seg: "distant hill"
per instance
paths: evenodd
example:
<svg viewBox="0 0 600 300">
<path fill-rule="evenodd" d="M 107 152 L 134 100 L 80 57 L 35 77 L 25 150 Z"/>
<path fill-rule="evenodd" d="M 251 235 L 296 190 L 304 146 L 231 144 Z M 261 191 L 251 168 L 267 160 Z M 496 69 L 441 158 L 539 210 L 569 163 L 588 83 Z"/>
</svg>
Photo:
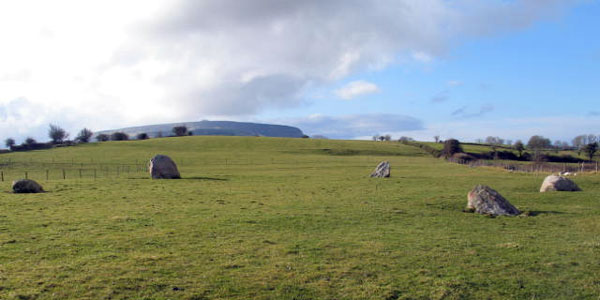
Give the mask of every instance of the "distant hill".
<svg viewBox="0 0 600 300">
<path fill-rule="evenodd" d="M 175 123 L 130 127 L 111 130 L 107 130 L 96 132 L 96 134 L 110 134 L 114 132 L 124 132 L 133 138 L 140 133 L 147 133 L 151 138 L 163 136 L 173 136 L 172 127 L 185 125 L 193 135 L 212 135 L 235 136 L 256 136 L 301 138 L 304 134 L 300 129 L 290 126 L 241 122 L 225 121 L 208 121 L 204 120 L 199 122 L 191 122 Z"/>
</svg>

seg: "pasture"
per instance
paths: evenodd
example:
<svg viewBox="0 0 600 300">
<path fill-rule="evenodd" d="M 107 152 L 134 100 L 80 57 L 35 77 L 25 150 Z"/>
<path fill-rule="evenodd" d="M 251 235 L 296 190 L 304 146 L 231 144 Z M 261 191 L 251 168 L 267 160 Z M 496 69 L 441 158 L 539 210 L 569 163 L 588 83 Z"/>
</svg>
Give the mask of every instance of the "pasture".
<svg viewBox="0 0 600 300">
<path fill-rule="evenodd" d="M 598 299 L 600 292 L 600 175 L 588 174 L 573 178 L 584 191 L 572 193 L 538 193 L 544 174 L 513 173 L 497 168 L 472 168 L 436 159 L 414 147 L 391 142 L 349 141 L 239 137 L 193 137 L 98 143 L 48 150 L 0 155 L 0 161 L 21 162 L 4 171 L 6 178 L 0 185 L 0 299 L 471 299 Z M 490 185 L 528 216 L 494 218 L 463 212 L 467 192 L 477 184 Z M 151 180 L 140 166 L 156 154 L 170 155 L 177 163 L 183 180 Z M 47 194 L 10 194 L 10 182 L 25 173 L 45 187 Z M 74 175 L 78 169 L 99 169 L 120 164 L 136 166 L 127 172 L 98 172 L 98 176 L 45 176 L 46 169 L 57 175 L 64 169 Z M 392 177 L 384 180 L 367 177 L 380 160 L 391 161 Z"/>
</svg>

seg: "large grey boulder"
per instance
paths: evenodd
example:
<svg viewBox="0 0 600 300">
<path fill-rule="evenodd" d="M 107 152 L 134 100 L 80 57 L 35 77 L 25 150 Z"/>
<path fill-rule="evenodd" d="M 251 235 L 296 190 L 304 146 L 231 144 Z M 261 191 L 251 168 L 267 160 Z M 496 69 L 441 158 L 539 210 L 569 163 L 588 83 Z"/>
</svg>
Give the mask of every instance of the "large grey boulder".
<svg viewBox="0 0 600 300">
<path fill-rule="evenodd" d="M 40 193 L 44 192 L 42 186 L 33 180 L 27 179 L 22 179 L 14 181 L 13 181 L 12 185 L 12 189 L 14 193 Z"/>
<path fill-rule="evenodd" d="M 377 166 L 375 170 L 371 173 L 370 177 L 379 177 L 381 178 L 386 177 L 390 177 L 390 165 L 388 161 L 381 161 Z"/>
<path fill-rule="evenodd" d="M 540 189 L 540 192 L 555 191 L 581 191 L 581 189 L 572 181 L 566 177 L 554 175 L 550 175 L 545 178 Z"/>
<path fill-rule="evenodd" d="M 157 155 L 150 160 L 149 167 L 149 171 L 153 179 L 177 179 L 181 178 L 180 174 L 175 163 L 171 158 L 165 155 Z"/>
<path fill-rule="evenodd" d="M 468 193 L 468 202 L 467 209 L 481 214 L 496 215 L 503 215 L 512 216 L 519 215 L 520 211 L 511 204 L 496 191 L 489 187 L 484 185 L 477 185 L 473 190 Z"/>
</svg>

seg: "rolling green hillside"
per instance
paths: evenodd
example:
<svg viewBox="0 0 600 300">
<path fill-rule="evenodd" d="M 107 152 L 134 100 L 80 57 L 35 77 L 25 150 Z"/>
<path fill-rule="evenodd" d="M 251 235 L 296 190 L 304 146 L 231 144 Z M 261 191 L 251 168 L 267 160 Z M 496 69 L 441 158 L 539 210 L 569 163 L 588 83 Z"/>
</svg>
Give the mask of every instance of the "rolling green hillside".
<svg viewBox="0 0 600 300">
<path fill-rule="evenodd" d="M 597 299 L 600 294 L 600 176 L 592 173 L 574 178 L 584 192 L 570 193 L 537 193 L 543 176 L 486 168 L 470 168 L 433 158 L 416 147 L 382 142 L 241 137 L 190 137 L 97 143 L 73 147 L 0 155 L 0 169 L 5 174 L 0 201 L 0 299 L 549 299 Z M 467 192 L 476 184 L 489 184 L 529 216 L 492 218 L 463 212 Z M 177 161 L 183 180 L 151 180 L 142 168 L 154 154 L 167 154 Z M 25 174 L 43 184 L 47 194 L 10 194 L 10 181 Z M 384 180 L 367 177 L 381 159 L 391 161 L 392 177 Z"/>
</svg>

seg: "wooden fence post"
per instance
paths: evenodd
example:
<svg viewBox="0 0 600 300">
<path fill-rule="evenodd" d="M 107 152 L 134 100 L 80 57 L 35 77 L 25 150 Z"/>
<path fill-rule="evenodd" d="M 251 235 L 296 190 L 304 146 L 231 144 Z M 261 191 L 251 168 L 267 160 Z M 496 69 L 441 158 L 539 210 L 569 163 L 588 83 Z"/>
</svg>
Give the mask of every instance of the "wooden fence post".
<svg viewBox="0 0 600 300">
<path fill-rule="evenodd" d="M 3 171 L 0 171 L 1 179 L 2 183 L 4 180 L 4 175 Z"/>
<path fill-rule="evenodd" d="M 64 169 L 62 169 L 63 180 L 67 179 L 66 178 L 66 173 Z"/>
<path fill-rule="evenodd" d="M 28 173 L 29 172 L 25 171 L 25 179 L 28 179 Z"/>
<path fill-rule="evenodd" d="M 46 170 L 46 181 L 50 180 L 49 179 L 49 170 Z"/>
</svg>

